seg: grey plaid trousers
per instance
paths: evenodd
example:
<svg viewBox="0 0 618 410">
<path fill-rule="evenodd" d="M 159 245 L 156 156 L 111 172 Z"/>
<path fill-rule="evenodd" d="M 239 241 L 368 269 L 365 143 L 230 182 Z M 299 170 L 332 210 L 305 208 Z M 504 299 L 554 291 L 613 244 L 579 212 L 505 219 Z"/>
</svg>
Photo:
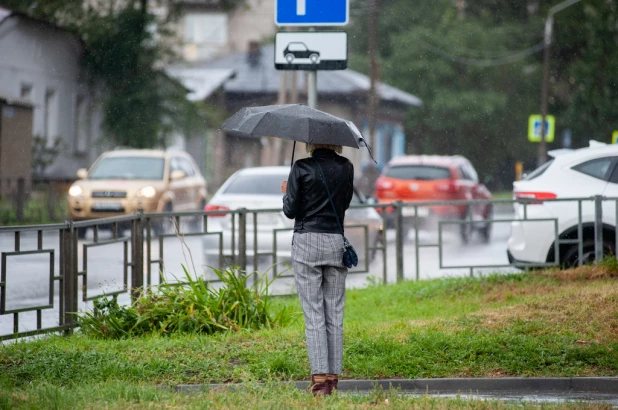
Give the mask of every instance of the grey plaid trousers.
<svg viewBox="0 0 618 410">
<path fill-rule="evenodd" d="M 312 374 L 341 374 L 343 349 L 343 320 L 345 297 L 345 281 L 348 270 L 342 263 L 343 247 L 343 239 L 341 234 L 321 233 L 293 233 L 292 250 L 293 267 L 296 286 L 305 319 L 306 341 Z"/>
</svg>

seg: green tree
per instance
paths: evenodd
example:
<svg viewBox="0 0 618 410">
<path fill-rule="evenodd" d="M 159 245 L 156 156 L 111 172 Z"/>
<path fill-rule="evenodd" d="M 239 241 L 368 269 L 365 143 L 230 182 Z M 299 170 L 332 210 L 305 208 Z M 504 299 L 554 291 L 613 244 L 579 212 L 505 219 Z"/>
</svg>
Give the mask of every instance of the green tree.
<svg viewBox="0 0 618 410">
<path fill-rule="evenodd" d="M 514 176 L 513 165 L 516 160 L 524 160 L 527 169 L 534 168 L 537 145 L 527 142 L 527 116 L 539 112 L 542 75 L 542 46 L 544 22 L 549 8 L 558 3 L 518 0 L 499 2 L 492 0 L 467 1 L 464 13 L 459 13 L 453 0 L 439 0 L 411 5 L 406 0 L 381 0 L 380 4 L 378 41 L 381 60 L 383 80 L 418 96 L 424 101 L 424 107 L 410 109 L 407 125 L 408 140 L 412 142 L 410 151 L 419 153 L 462 154 L 470 158 L 482 174 L 495 176 L 494 188 L 509 188 Z M 562 131 L 568 128 L 574 132 L 574 146 L 585 146 L 588 139 L 608 140 L 612 128 L 616 129 L 618 89 L 615 73 L 618 67 L 618 0 L 586 0 L 556 14 L 552 47 L 549 112 L 557 117 L 557 139 L 548 149 L 560 147 Z M 355 16 L 351 33 L 351 66 L 367 73 L 366 46 L 366 19 L 363 14 Z M 355 2 L 358 11 L 362 3 Z"/>
</svg>

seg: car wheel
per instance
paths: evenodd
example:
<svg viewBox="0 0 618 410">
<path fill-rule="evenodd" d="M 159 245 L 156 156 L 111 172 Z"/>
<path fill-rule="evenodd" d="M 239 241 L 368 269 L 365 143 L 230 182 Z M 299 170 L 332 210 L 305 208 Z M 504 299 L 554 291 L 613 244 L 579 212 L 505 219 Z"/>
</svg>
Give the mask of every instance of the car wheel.
<svg viewBox="0 0 618 410">
<path fill-rule="evenodd" d="M 190 228 L 191 232 L 201 232 L 202 230 L 202 224 L 203 216 L 199 215 L 192 219 L 192 220 L 190 224 Z M 206 205 L 206 201 L 205 200 L 201 200 L 198 206 L 198 211 L 203 211 Z"/>
<path fill-rule="evenodd" d="M 319 55 L 314 53 L 309 56 L 310 61 L 315 64 L 315 62 L 316 64 L 319 58 Z"/>
<path fill-rule="evenodd" d="M 491 239 L 491 233 L 493 224 L 491 223 L 485 223 L 484 225 L 479 231 L 481 235 L 482 239 L 484 243 L 489 243 Z M 493 219 L 493 207 L 490 205 L 485 219 L 488 220 Z"/>
<path fill-rule="evenodd" d="M 370 263 L 374 261 L 378 251 L 377 247 L 378 247 L 382 244 L 381 239 L 381 235 L 380 233 L 376 234 L 376 235 L 372 245 L 371 245 L 373 249 L 372 248 L 369 252 L 369 261 Z"/>
<path fill-rule="evenodd" d="M 175 232 L 174 225 L 174 217 L 164 217 L 162 218 L 158 218 L 154 221 L 152 225 L 156 236 L 159 236 Z M 173 207 L 171 203 L 167 203 L 164 208 L 162 212 L 173 212 Z"/>
<path fill-rule="evenodd" d="M 291 63 L 294 59 L 294 55 L 290 53 L 289 52 L 286 56 L 285 54 L 285 58 L 288 63 Z"/>
<path fill-rule="evenodd" d="M 473 232 L 473 228 L 472 223 L 461 223 L 460 226 L 460 237 L 463 243 L 465 244 L 469 243 L 470 240 Z M 469 221 L 469 217 L 470 209 L 471 208 L 467 207 L 466 212 L 462 215 L 461 220 L 462 221 Z"/>
<path fill-rule="evenodd" d="M 83 239 L 86 237 L 87 229 L 89 228 L 83 227 L 81 228 L 77 228 L 77 235 L 78 239 Z"/>
<path fill-rule="evenodd" d="M 562 258 L 562 265 L 566 267 L 575 267 L 579 265 L 579 254 L 578 245 L 570 246 Z M 588 265 L 595 262 L 595 244 L 593 240 L 586 240 L 583 245 L 583 251 L 582 256 L 584 265 Z M 604 242 L 603 245 L 603 257 L 612 256 L 615 248 L 614 243 Z"/>
</svg>

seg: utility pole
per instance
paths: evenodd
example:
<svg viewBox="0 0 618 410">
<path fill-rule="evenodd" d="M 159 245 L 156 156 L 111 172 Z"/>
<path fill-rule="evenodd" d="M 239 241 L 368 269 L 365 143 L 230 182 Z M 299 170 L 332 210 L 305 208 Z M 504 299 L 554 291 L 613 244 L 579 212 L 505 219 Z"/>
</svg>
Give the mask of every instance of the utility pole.
<svg viewBox="0 0 618 410">
<path fill-rule="evenodd" d="M 270 165 L 282 165 L 285 153 L 284 150 L 283 140 L 280 138 L 271 138 L 272 143 L 272 147 Z M 280 71 L 280 84 L 277 104 L 282 105 L 287 103 L 288 77 L 288 71 Z"/>
<path fill-rule="evenodd" d="M 377 117 L 377 92 L 376 88 L 378 79 L 378 64 L 376 56 L 377 28 L 377 4 L 378 0 L 370 0 L 371 7 L 368 19 L 368 54 L 370 65 L 370 86 L 368 100 L 368 113 L 367 111 L 369 130 L 369 145 L 374 148 L 376 140 L 375 136 Z"/>
<path fill-rule="evenodd" d="M 559 4 L 550 8 L 545 24 L 544 37 L 543 68 L 543 73 L 541 93 L 541 139 L 538 148 L 537 166 L 543 165 L 547 159 L 547 152 L 546 135 L 547 131 L 546 126 L 546 117 L 548 114 L 548 101 L 550 53 L 553 29 L 553 18 L 556 13 L 572 5 L 577 3 L 582 0 L 566 0 Z"/>
</svg>

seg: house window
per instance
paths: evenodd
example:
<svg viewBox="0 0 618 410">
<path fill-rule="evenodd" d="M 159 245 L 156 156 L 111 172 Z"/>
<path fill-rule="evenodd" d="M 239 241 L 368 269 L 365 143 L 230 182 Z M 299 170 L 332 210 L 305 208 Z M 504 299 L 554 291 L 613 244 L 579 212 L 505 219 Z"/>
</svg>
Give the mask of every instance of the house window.
<svg viewBox="0 0 618 410">
<path fill-rule="evenodd" d="M 74 151 L 77 153 L 85 153 L 87 150 L 87 140 L 88 136 L 87 119 L 87 104 L 86 100 L 84 96 L 81 95 L 76 98 L 74 133 Z"/>
<path fill-rule="evenodd" d="M 44 129 L 43 127 L 44 136 L 47 141 L 49 146 L 51 146 L 54 144 L 54 140 L 57 136 L 57 93 L 52 89 L 47 89 L 45 94 L 44 113 Z"/>
<path fill-rule="evenodd" d="M 214 56 L 223 48 L 227 45 L 228 39 L 228 16 L 224 13 L 192 13 L 184 16 L 184 38 L 185 46 L 184 55 L 187 60 L 205 59 Z"/>
<path fill-rule="evenodd" d="M 32 84 L 26 83 L 22 83 L 20 89 L 20 98 L 24 100 L 30 100 L 32 96 L 32 92 L 33 88 Z"/>
</svg>

